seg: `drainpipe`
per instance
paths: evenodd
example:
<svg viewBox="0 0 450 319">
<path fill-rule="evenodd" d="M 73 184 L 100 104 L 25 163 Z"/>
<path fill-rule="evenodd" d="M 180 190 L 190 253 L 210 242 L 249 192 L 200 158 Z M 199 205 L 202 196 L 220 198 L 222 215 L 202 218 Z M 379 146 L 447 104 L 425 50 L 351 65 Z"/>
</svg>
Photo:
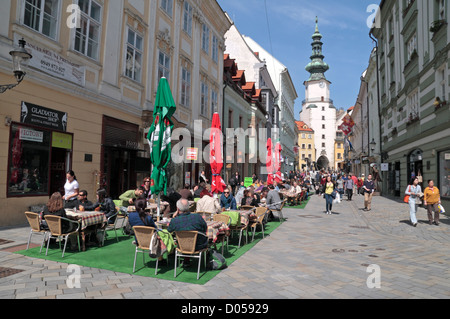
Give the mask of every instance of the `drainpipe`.
<svg viewBox="0 0 450 319">
<path fill-rule="evenodd" d="M 373 35 L 374 28 L 373 30 L 373 27 L 370 31 L 369 36 L 375 43 L 376 53 L 376 64 L 377 86 L 377 98 L 378 104 L 377 108 L 379 121 L 379 139 L 380 155 L 381 163 L 383 163 L 385 159 L 384 158 L 382 154 L 383 154 L 383 146 L 382 141 L 381 126 L 382 128 L 381 121 L 381 111 L 380 92 L 379 71 L 379 56 L 378 41 Z M 379 169 L 379 173 L 382 174 L 381 170 L 381 166 Z M 380 189 L 380 195 L 383 195 L 381 194 L 381 190 Z M 383 177 L 383 182 L 384 180 L 384 175 Z"/>
</svg>

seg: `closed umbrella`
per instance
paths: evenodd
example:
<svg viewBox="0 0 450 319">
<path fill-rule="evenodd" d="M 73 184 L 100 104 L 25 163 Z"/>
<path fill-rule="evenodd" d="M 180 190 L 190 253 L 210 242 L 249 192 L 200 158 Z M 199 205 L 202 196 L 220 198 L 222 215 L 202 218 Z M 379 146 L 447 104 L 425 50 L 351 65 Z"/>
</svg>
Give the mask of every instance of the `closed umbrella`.
<svg viewBox="0 0 450 319">
<path fill-rule="evenodd" d="M 275 159 L 274 163 L 275 169 L 275 180 L 277 183 L 281 183 L 282 182 L 281 171 L 281 154 L 282 148 L 280 142 L 277 142 L 275 146 Z"/>
<path fill-rule="evenodd" d="M 160 80 L 157 91 L 154 108 L 154 120 L 150 129 L 147 137 L 150 147 L 150 160 L 152 165 L 151 182 L 151 186 L 150 186 L 152 194 L 158 195 L 157 211 L 158 221 L 160 217 L 160 193 L 163 192 L 167 195 L 167 182 L 166 169 L 171 159 L 171 136 L 173 128 L 172 116 L 176 110 L 176 106 L 167 79 L 163 77 Z"/>
<path fill-rule="evenodd" d="M 272 185 L 274 181 L 273 174 L 273 164 L 272 145 L 272 141 L 270 137 L 267 141 L 267 150 L 266 167 L 268 176 L 267 179 L 267 183 L 268 185 Z"/>
<path fill-rule="evenodd" d="M 226 186 L 224 181 L 220 174 L 223 167 L 222 146 L 222 135 L 220 119 L 218 112 L 213 114 L 211 131 L 210 136 L 210 162 L 212 174 L 211 189 L 212 193 L 222 193 Z"/>
</svg>

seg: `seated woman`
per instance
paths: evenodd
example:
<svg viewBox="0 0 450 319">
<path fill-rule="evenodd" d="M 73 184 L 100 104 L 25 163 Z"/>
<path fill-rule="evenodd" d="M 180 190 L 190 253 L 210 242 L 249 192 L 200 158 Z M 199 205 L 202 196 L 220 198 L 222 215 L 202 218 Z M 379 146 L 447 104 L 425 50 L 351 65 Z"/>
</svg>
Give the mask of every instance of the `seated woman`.
<svg viewBox="0 0 450 319">
<path fill-rule="evenodd" d="M 97 202 L 91 206 L 86 206 L 85 205 L 84 210 L 89 211 L 100 211 L 104 213 L 107 219 L 115 214 L 116 214 L 116 206 L 113 201 L 108 195 L 107 197 L 107 193 L 105 189 L 99 189 L 96 194 L 97 198 Z M 114 223 L 115 217 L 108 222 L 110 223 Z M 80 210 L 83 210 L 81 206 L 80 205 Z"/>
<path fill-rule="evenodd" d="M 135 205 L 136 210 L 135 212 L 131 212 L 128 216 L 129 224 L 130 222 L 131 227 L 138 226 L 147 226 L 157 228 L 156 224 L 154 223 L 153 218 L 145 213 L 145 209 L 147 205 L 147 203 L 146 199 L 145 199 L 139 198 L 141 199 L 136 200 Z M 137 239 L 135 238 L 135 239 L 137 243 Z"/>
<path fill-rule="evenodd" d="M 250 190 L 244 190 L 244 196 L 241 201 L 241 206 L 257 206 L 257 199 L 254 194 L 253 190 L 249 189 Z"/>
<path fill-rule="evenodd" d="M 45 220 L 45 215 L 53 215 L 62 217 L 67 218 L 61 193 L 56 192 L 51 195 L 44 209 L 42 216 L 42 226 L 44 229 L 48 229 L 48 226 Z M 76 224 L 62 219 L 61 226 L 62 233 L 68 233 L 76 230 Z"/>
</svg>

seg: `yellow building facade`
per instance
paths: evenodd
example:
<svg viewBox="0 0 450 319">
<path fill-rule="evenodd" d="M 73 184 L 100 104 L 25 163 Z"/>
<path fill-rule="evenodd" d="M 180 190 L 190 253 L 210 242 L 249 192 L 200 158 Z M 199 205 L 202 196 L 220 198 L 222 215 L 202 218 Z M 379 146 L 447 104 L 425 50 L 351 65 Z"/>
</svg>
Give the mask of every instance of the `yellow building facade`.
<svg viewBox="0 0 450 319">
<path fill-rule="evenodd" d="M 312 169 L 316 161 L 316 153 L 314 140 L 314 131 L 308 125 L 301 121 L 296 121 L 298 132 L 298 142 L 299 156 L 298 154 L 299 161 L 299 165 L 297 169 L 301 171 L 306 170 Z"/>
<path fill-rule="evenodd" d="M 95 201 L 95 191 L 103 186 L 113 198 L 142 183 L 142 178 L 150 172 L 146 132 L 152 120 L 153 105 L 160 76 L 168 78 L 178 108 L 174 117 L 175 127 L 185 127 L 193 131 L 194 120 L 202 119 L 205 127 L 210 126 L 212 113 L 221 109 L 222 94 L 224 35 L 230 24 L 216 1 L 184 0 L 88 0 L 84 1 L 58 0 L 33 1 L 29 0 L 3 0 L 0 15 L 0 84 L 14 83 L 9 53 L 22 37 L 27 43 L 26 48 L 33 55 L 23 82 L 13 89 L 0 94 L 0 116 L 5 122 L 0 127 L 0 227 L 25 223 L 24 211 L 46 203 L 50 195 L 56 191 L 63 191 L 67 170 L 74 170 L 81 189 L 88 191 L 89 199 Z"/>
</svg>

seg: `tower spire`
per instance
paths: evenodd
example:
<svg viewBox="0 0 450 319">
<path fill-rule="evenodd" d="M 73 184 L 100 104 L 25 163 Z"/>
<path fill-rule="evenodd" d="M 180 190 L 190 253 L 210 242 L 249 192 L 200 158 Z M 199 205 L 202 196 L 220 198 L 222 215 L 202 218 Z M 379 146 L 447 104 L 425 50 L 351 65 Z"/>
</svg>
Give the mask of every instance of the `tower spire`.
<svg viewBox="0 0 450 319">
<path fill-rule="evenodd" d="M 311 74 L 309 81 L 317 80 L 326 79 L 325 72 L 329 70 L 329 65 L 323 61 L 324 57 L 322 53 L 322 49 L 323 43 L 321 40 L 322 36 L 319 31 L 318 21 L 318 17 L 316 15 L 316 25 L 314 34 L 312 36 L 313 41 L 311 45 L 312 45 L 312 49 L 311 62 L 307 65 L 305 69 Z"/>
</svg>

